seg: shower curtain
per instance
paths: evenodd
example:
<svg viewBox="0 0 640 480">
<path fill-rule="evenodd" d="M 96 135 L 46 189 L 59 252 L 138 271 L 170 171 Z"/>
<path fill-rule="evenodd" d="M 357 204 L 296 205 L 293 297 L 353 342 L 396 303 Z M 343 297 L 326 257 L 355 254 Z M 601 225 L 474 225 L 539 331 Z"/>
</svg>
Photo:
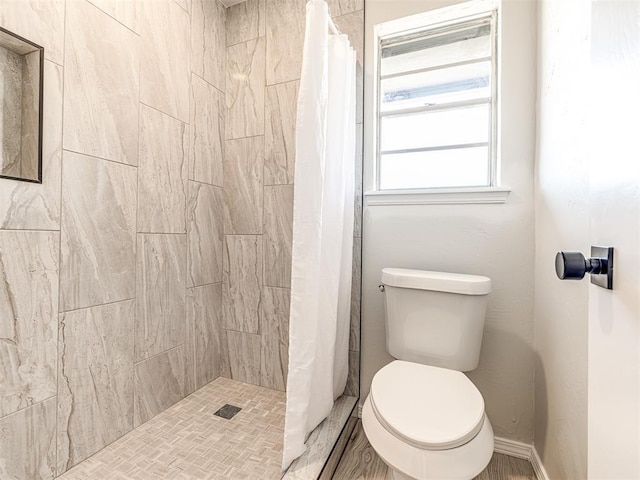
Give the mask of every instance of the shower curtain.
<svg viewBox="0 0 640 480">
<path fill-rule="evenodd" d="M 310 432 L 328 416 L 335 400 L 344 390 L 347 381 L 354 212 L 356 67 L 354 50 L 350 46 L 347 35 L 328 33 L 332 23 L 326 2 L 322 0 L 309 0 L 307 4 L 306 28 L 297 115 L 294 208 L 288 378 L 283 459 L 283 470 L 306 449 L 305 442 Z"/>
</svg>

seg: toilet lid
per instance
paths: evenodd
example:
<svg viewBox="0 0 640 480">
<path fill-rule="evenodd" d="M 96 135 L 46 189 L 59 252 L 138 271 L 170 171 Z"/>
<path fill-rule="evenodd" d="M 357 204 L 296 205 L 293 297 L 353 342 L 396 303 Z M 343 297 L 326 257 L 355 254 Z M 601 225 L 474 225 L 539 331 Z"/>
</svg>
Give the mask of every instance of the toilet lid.
<svg viewBox="0 0 640 480">
<path fill-rule="evenodd" d="M 371 388 L 371 403 L 376 417 L 389 432 L 415 447 L 434 450 L 450 449 L 465 444 L 478 434 L 484 424 L 484 399 L 475 386 L 462 372 L 397 360 L 382 368 L 374 377 Z"/>
</svg>

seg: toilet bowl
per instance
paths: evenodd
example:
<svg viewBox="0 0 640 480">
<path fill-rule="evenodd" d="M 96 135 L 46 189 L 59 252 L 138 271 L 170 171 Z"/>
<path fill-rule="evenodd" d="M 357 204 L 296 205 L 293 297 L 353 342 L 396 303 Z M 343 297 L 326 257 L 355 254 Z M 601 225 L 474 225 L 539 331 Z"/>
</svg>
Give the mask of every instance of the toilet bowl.
<svg viewBox="0 0 640 480">
<path fill-rule="evenodd" d="M 484 410 L 484 402 L 481 394 L 463 373 L 442 368 L 396 360 L 380 370 L 374 377 L 369 395 L 363 407 L 362 422 L 365 433 L 373 448 L 388 466 L 388 479 L 401 480 L 425 480 L 434 479 L 469 480 L 481 473 L 490 461 L 494 446 L 493 430 Z"/>
</svg>

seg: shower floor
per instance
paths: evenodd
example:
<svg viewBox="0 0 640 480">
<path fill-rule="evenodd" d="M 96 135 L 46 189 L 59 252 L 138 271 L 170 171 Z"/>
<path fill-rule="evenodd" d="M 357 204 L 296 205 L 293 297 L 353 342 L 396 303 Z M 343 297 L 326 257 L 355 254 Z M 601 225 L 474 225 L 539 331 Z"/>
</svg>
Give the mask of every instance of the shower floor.
<svg viewBox="0 0 640 480">
<path fill-rule="evenodd" d="M 59 477 L 65 480 L 141 480 L 164 479 L 198 480 L 211 479 L 256 479 L 267 480 L 280 478 L 285 406 L 285 393 L 220 377 L 129 433 Z M 243 409 L 229 420 L 213 415 L 227 403 Z"/>
</svg>

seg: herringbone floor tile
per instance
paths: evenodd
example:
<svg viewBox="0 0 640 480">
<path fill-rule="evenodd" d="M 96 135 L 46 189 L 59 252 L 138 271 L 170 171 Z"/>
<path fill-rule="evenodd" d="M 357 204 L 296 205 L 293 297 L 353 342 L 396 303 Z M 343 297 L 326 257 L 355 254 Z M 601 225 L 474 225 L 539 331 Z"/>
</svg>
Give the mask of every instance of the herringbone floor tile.
<svg viewBox="0 0 640 480">
<path fill-rule="evenodd" d="M 159 479 L 194 480 L 217 479 L 244 480 L 267 480 L 280 478 L 285 406 L 285 393 L 239 382 L 220 377 L 78 465 L 59 478 L 66 480 L 151 480 Z M 243 409 L 229 421 L 212 414 L 225 404 L 231 404 Z"/>
</svg>

